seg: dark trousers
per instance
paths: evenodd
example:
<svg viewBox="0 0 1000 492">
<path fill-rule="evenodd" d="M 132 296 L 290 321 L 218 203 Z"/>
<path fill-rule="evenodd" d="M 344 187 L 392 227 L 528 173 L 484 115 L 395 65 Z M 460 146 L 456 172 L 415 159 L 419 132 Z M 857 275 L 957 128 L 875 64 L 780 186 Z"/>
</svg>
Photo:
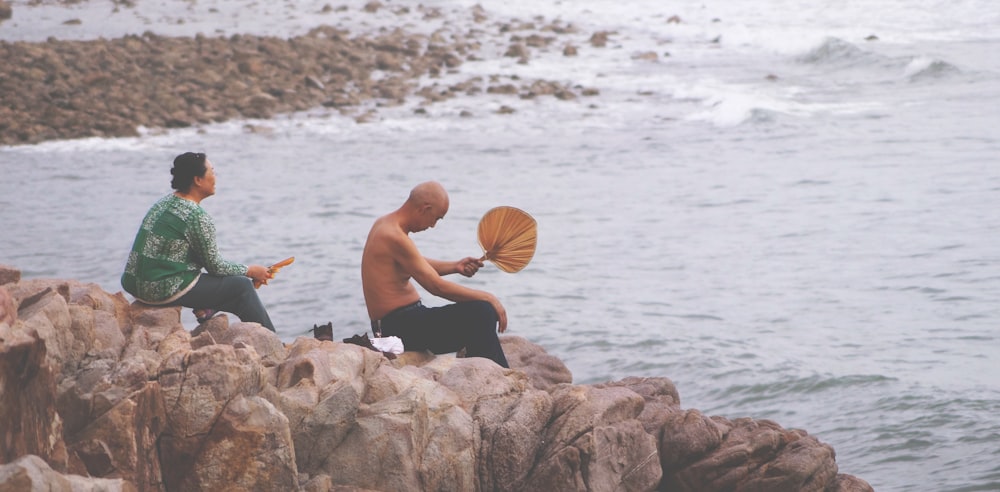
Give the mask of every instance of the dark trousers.
<svg viewBox="0 0 1000 492">
<path fill-rule="evenodd" d="M 428 350 L 436 354 L 455 352 L 465 347 L 467 357 L 482 357 L 490 359 L 505 368 L 509 367 L 496 332 L 498 317 L 491 304 L 485 301 L 468 301 L 437 307 L 426 307 L 419 303 L 400 308 L 390 313 L 377 323 L 383 336 L 396 336 L 401 339 L 406 350 Z"/>
<path fill-rule="evenodd" d="M 193 288 L 177 300 L 174 304 L 195 309 L 205 309 L 209 308 L 234 314 L 243 322 L 256 322 L 272 331 L 276 331 L 267 312 L 260 300 L 250 278 L 242 276 L 221 276 L 206 274 L 202 274 L 196 282 Z"/>
</svg>

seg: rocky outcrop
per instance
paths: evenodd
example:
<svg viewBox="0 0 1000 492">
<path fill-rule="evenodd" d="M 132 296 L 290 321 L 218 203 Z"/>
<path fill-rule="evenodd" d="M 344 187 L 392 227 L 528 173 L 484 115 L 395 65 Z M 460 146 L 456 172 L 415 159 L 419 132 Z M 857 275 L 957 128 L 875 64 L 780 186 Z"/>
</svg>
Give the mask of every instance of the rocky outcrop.
<svg viewBox="0 0 1000 492">
<path fill-rule="evenodd" d="M 501 338 L 512 368 L 506 370 L 485 359 L 406 353 L 394 360 L 358 345 L 300 337 L 287 344 L 256 323 L 230 323 L 226 316 L 216 317 L 189 332 L 181 325 L 179 308 L 155 308 L 128 302 L 120 293 L 108 294 L 95 285 L 69 280 L 21 280 L 15 269 L 0 266 L 0 278 L 17 279 L 0 286 L 0 416 L 5 447 L 0 458 L 0 491 L 9 490 L 393 490 L 455 490 L 540 491 L 563 490 L 664 490 L 871 491 L 863 480 L 838 473 L 834 450 L 811 435 L 764 420 L 715 418 L 681 407 L 678 393 L 668 378 L 631 378 L 595 385 L 575 385 L 563 363 L 521 337 Z"/>
<path fill-rule="evenodd" d="M 416 95 L 424 105 L 464 95 L 482 93 L 510 78 L 519 86 L 512 92 L 526 98 L 549 94 L 568 101 L 579 95 L 596 95 L 596 90 L 573 86 L 566 82 L 520 80 L 515 77 L 473 77 L 461 83 L 438 83 L 439 76 L 456 70 L 466 60 L 483 58 L 483 41 L 474 37 L 479 30 L 461 33 L 410 34 L 398 29 L 376 35 L 355 35 L 326 25 L 290 39 L 254 35 L 171 37 L 147 33 L 114 39 L 70 41 L 51 38 L 44 42 L 0 42 L 0 145 L 35 143 L 45 140 L 90 137 L 138 136 L 139 128 L 182 128 L 241 118 L 266 119 L 279 114 L 326 107 L 362 122 L 371 121 L 374 109 L 363 107 L 374 100 L 381 106 L 395 106 Z M 528 35 L 521 54 L 526 61 L 531 50 L 547 49 L 548 42 L 531 42 L 537 35 Z M 497 34 L 536 28 L 530 26 L 504 24 L 496 26 Z M 556 21 L 540 30 L 564 33 L 570 31 Z M 519 34 L 509 35 L 523 45 Z"/>
</svg>

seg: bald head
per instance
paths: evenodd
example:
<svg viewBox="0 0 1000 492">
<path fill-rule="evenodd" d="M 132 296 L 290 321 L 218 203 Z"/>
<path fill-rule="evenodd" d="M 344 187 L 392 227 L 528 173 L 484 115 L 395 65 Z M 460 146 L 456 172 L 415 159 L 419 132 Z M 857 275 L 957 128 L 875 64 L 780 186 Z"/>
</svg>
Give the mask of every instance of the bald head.
<svg viewBox="0 0 1000 492">
<path fill-rule="evenodd" d="M 442 202 L 447 206 L 448 198 L 447 192 L 441 184 L 435 181 L 428 181 L 419 184 L 412 189 L 407 201 L 411 204 L 419 208 L 428 205 L 436 205 Z"/>
<path fill-rule="evenodd" d="M 440 183 L 433 181 L 429 181 L 420 184 L 412 189 L 408 198 L 401 209 L 406 215 L 405 223 L 408 231 L 416 232 L 424 230 L 435 225 L 437 221 L 443 218 L 449 209 L 449 201 L 448 194 Z"/>
</svg>

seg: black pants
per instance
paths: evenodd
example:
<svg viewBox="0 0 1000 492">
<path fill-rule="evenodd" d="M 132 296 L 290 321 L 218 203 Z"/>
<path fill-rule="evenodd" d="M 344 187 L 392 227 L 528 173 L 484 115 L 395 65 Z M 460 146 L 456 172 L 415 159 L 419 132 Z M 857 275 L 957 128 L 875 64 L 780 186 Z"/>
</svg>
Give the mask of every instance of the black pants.
<svg viewBox="0 0 1000 492">
<path fill-rule="evenodd" d="M 396 336 L 401 339 L 406 350 L 428 350 L 436 354 L 455 352 L 465 347 L 467 357 L 482 357 L 490 359 L 505 368 L 509 367 L 496 332 L 498 317 L 491 304 L 485 301 L 468 301 L 437 307 L 426 307 L 418 302 L 391 312 L 378 322 L 382 336 Z"/>
<path fill-rule="evenodd" d="M 272 331 L 276 331 L 267 312 L 260 300 L 250 278 L 242 276 L 221 276 L 206 274 L 202 274 L 196 282 L 192 289 L 182 296 L 172 304 L 197 309 L 204 309 L 209 308 L 234 314 L 243 322 L 256 322 Z"/>
</svg>

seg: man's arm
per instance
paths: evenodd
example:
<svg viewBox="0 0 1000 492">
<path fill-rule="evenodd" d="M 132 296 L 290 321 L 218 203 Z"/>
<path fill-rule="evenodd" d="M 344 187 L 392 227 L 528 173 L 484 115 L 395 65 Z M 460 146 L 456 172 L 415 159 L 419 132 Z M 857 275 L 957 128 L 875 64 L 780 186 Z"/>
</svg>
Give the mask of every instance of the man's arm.
<svg viewBox="0 0 1000 492">
<path fill-rule="evenodd" d="M 459 273 L 467 277 L 473 276 L 484 264 L 480 259 L 472 257 L 467 257 L 457 261 L 451 262 L 433 259 L 424 257 L 424 258 L 440 276 L 448 275 L 455 273 Z"/>
<path fill-rule="evenodd" d="M 445 279 L 440 272 L 461 273 L 460 268 L 466 271 L 470 271 L 469 260 L 480 264 L 477 259 L 468 258 L 454 262 L 446 262 L 427 259 L 420 254 L 414 242 L 406 235 L 401 235 L 393 240 L 393 255 L 405 271 L 419 284 L 431 294 L 456 302 L 476 300 L 483 300 L 489 302 L 494 308 L 497 313 L 499 321 L 499 330 L 502 334 L 506 329 L 507 320 L 505 308 L 493 294 L 483 291 L 469 288 Z"/>
</svg>

